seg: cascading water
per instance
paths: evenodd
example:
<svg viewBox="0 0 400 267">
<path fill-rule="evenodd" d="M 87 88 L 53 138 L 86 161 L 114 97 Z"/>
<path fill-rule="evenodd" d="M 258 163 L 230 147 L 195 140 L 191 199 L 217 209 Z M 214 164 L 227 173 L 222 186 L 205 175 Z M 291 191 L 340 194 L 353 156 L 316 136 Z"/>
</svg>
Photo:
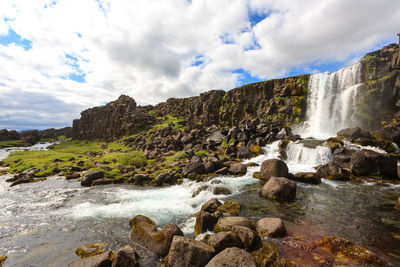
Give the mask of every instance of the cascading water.
<svg viewBox="0 0 400 267">
<path fill-rule="evenodd" d="M 310 136 L 318 138 L 325 138 L 336 135 L 338 130 L 348 127 L 354 127 L 357 123 L 355 116 L 355 109 L 357 106 L 357 101 L 360 97 L 361 87 L 363 86 L 361 74 L 362 63 L 357 63 L 341 69 L 333 73 L 328 72 L 311 75 L 308 87 L 308 99 L 306 117 L 306 121 L 303 128 L 300 133 L 303 137 Z"/>
</svg>

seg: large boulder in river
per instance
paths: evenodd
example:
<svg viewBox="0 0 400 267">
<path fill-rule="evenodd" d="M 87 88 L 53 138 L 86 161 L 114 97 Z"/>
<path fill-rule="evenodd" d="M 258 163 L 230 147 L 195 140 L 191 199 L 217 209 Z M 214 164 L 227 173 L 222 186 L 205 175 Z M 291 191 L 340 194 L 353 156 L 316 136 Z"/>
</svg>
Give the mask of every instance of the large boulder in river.
<svg viewBox="0 0 400 267">
<path fill-rule="evenodd" d="M 181 173 L 185 176 L 195 175 L 204 174 L 205 172 L 205 166 L 200 162 L 189 162 L 183 169 L 183 173 Z"/>
<path fill-rule="evenodd" d="M 280 218 L 263 218 L 258 221 L 256 225 L 257 231 L 261 237 L 266 237 L 264 236 L 273 237 L 282 237 L 286 235 L 286 230 L 285 226 L 283 222 Z"/>
<path fill-rule="evenodd" d="M 231 165 L 229 169 L 229 172 L 235 175 L 242 175 L 246 174 L 247 170 L 247 165 L 240 163 L 235 163 Z"/>
<path fill-rule="evenodd" d="M 158 232 L 154 221 L 147 217 L 141 215 L 137 215 L 129 223 L 132 229 L 130 234 L 130 238 L 133 243 L 136 243 L 146 248 L 152 252 L 160 256 L 164 256 L 167 254 L 174 236 L 183 236 L 183 233 L 176 224 L 172 223 L 167 224 Z"/>
<path fill-rule="evenodd" d="M 289 175 L 289 171 L 287 166 L 285 162 L 281 160 L 277 159 L 269 159 L 264 161 L 261 165 L 260 174 L 260 179 L 268 181 L 271 177 L 288 177 Z"/>
<path fill-rule="evenodd" d="M 214 198 L 213 198 L 205 202 L 201 207 L 201 211 L 212 213 L 214 213 L 222 204 L 218 199 Z"/>
<path fill-rule="evenodd" d="M 317 173 L 311 172 L 301 172 L 290 175 L 290 179 L 301 182 L 306 183 L 313 184 L 317 184 L 321 183 L 321 181 L 320 177 Z"/>
<path fill-rule="evenodd" d="M 214 232 L 217 233 L 223 231 L 230 231 L 232 230 L 234 226 L 241 226 L 246 227 L 250 229 L 255 230 L 255 228 L 251 220 L 245 217 L 226 217 L 218 221 L 214 228 Z"/>
<path fill-rule="evenodd" d="M 97 172 L 92 172 L 87 174 L 82 178 L 81 183 L 82 186 L 91 186 L 93 182 L 94 181 L 100 179 L 104 177 L 104 172 L 102 171 L 95 171 Z"/>
<path fill-rule="evenodd" d="M 253 258 L 251 254 L 242 249 L 234 247 L 230 248 L 227 248 L 214 257 L 206 266 L 207 267 L 222 267 L 220 266 L 229 267 L 256 267 L 256 265 Z"/>
<path fill-rule="evenodd" d="M 217 223 L 218 219 L 218 217 L 214 216 L 214 215 L 207 212 L 200 211 L 197 215 L 194 229 L 194 236 L 196 237 L 200 234 L 205 232 L 209 230 L 213 230 L 216 223 Z"/>
<path fill-rule="evenodd" d="M 379 176 L 384 178 L 393 179 L 398 179 L 397 168 L 397 160 L 395 157 L 369 150 L 362 150 L 356 152 L 351 155 L 350 164 L 350 169 L 351 173 L 357 176 Z"/>
<path fill-rule="evenodd" d="M 296 195 L 296 183 L 284 177 L 271 177 L 268 181 L 262 188 L 260 193 L 262 197 L 279 200 L 282 201 L 290 201 L 294 199 Z"/>
<path fill-rule="evenodd" d="M 215 252 L 214 248 L 202 242 L 179 236 L 174 236 L 169 252 L 164 262 L 167 262 L 166 266 L 173 267 L 202 267 L 214 256 Z"/>
<path fill-rule="evenodd" d="M 337 136 L 340 137 L 354 138 L 356 139 L 360 137 L 361 135 L 361 128 L 359 127 L 355 127 L 353 128 L 349 128 L 343 129 L 337 132 Z"/>
<path fill-rule="evenodd" d="M 350 173 L 346 170 L 342 169 L 340 166 L 333 162 L 329 162 L 329 163 L 317 167 L 317 175 L 318 175 L 323 178 L 331 180 L 349 180 L 350 178 Z"/>
<path fill-rule="evenodd" d="M 214 248 L 217 254 L 218 253 L 225 249 L 229 247 L 236 247 L 243 248 L 243 245 L 241 241 L 236 234 L 230 231 L 227 232 L 221 232 L 214 234 L 211 235 L 207 241 L 208 244 L 214 247 Z"/>
</svg>

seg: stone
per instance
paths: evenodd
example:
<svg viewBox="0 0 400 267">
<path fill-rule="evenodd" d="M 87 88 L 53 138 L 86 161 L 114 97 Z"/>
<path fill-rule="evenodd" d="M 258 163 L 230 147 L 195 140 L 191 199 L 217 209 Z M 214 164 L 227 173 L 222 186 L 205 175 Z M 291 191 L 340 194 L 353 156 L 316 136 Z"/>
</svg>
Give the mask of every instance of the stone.
<svg viewBox="0 0 400 267">
<path fill-rule="evenodd" d="M 272 266 L 297 266 L 295 265 L 284 265 L 272 264 L 277 261 L 278 257 L 278 252 L 276 247 L 268 243 L 264 242 L 260 242 L 259 246 L 253 251 L 251 253 L 255 261 L 257 266 L 263 266 L 261 267 Z"/>
<path fill-rule="evenodd" d="M 171 247 L 167 256 L 168 267 L 202 267 L 214 256 L 215 252 L 214 248 L 202 242 L 179 236 L 175 236 L 172 241 Z"/>
<path fill-rule="evenodd" d="M 229 168 L 228 167 L 224 167 L 222 168 L 221 168 L 216 171 L 215 170 L 215 174 L 219 175 L 223 175 L 228 173 L 229 172 Z"/>
<path fill-rule="evenodd" d="M 359 138 L 361 135 L 361 128 L 359 127 L 355 127 L 353 128 L 349 128 L 343 129 L 337 132 L 337 136 L 340 137 L 354 138 L 355 139 Z"/>
<path fill-rule="evenodd" d="M 213 190 L 213 194 L 218 195 L 228 195 L 232 194 L 232 193 L 231 189 L 227 188 L 228 187 L 224 187 L 218 186 L 220 187 L 215 187 Z"/>
<path fill-rule="evenodd" d="M 224 212 L 222 213 L 227 213 L 236 216 L 238 216 L 240 212 L 241 208 L 240 204 L 238 201 L 234 200 L 228 200 L 223 203 L 225 204 L 223 204 L 217 208 L 217 211 Z"/>
<path fill-rule="evenodd" d="M 196 219 L 196 220 L 194 228 L 194 236 L 196 237 L 200 234 L 210 230 L 213 230 L 216 223 L 217 223 L 218 219 L 218 218 L 207 212 L 201 211 L 197 214 Z"/>
<path fill-rule="evenodd" d="M 317 167 L 317 171 L 316 172 L 320 177 L 331 180 L 338 180 L 345 181 L 350 179 L 350 173 L 346 170 L 343 169 L 335 163 L 333 162 L 329 162 L 329 163 Z"/>
<path fill-rule="evenodd" d="M 205 174 L 205 169 L 204 165 L 200 162 L 189 162 L 183 169 L 183 173 L 182 171 L 183 176 L 194 175 Z"/>
<path fill-rule="evenodd" d="M 321 179 L 317 173 L 311 172 L 300 172 L 293 175 L 289 175 L 289 178 L 292 180 L 298 181 L 300 182 L 312 184 L 317 184 L 321 183 Z"/>
<path fill-rule="evenodd" d="M 101 178 L 103 179 L 99 179 L 92 182 L 92 186 L 103 185 L 112 184 L 113 182 L 113 180 L 108 178 Z"/>
<path fill-rule="evenodd" d="M 216 198 L 212 198 L 206 202 L 201 206 L 201 211 L 209 212 L 210 213 L 215 213 L 213 212 L 217 211 L 218 207 L 222 205 L 222 203 L 218 200 Z"/>
<path fill-rule="evenodd" d="M 350 169 L 351 173 L 357 176 L 378 176 L 383 178 L 392 179 L 398 179 L 397 168 L 397 160 L 395 157 L 373 151 L 367 150 L 360 150 L 362 151 L 357 151 L 352 154 L 350 160 Z"/>
<path fill-rule="evenodd" d="M 113 252 L 109 251 L 98 255 L 85 258 L 75 261 L 67 265 L 67 267 L 111 267 L 115 256 L 114 256 Z"/>
<path fill-rule="evenodd" d="M 233 174 L 234 175 L 242 175 L 246 174 L 247 170 L 247 165 L 240 163 L 235 163 L 231 165 L 229 169 L 229 172 Z"/>
<path fill-rule="evenodd" d="M 395 209 L 400 210 L 400 196 L 397 200 L 396 204 Z"/>
<path fill-rule="evenodd" d="M 250 153 L 250 149 L 247 147 L 242 147 L 240 148 L 239 149 L 237 153 L 238 157 L 238 158 L 243 159 L 249 159 L 251 157 Z"/>
<path fill-rule="evenodd" d="M 252 174 L 253 178 L 258 179 L 260 179 L 260 172 L 257 171 L 253 172 L 253 176 Z"/>
<path fill-rule="evenodd" d="M 218 253 L 225 249 L 229 247 L 234 247 L 243 248 L 243 244 L 242 243 L 236 234 L 230 231 L 227 232 L 221 232 L 214 234 L 211 235 L 207 241 L 208 244 L 214 247 L 214 248 L 217 254 Z"/>
<path fill-rule="evenodd" d="M 352 261 L 358 265 L 367 266 L 384 266 L 383 262 L 378 258 L 376 254 L 348 240 L 339 237 L 333 236 L 327 236 L 317 241 L 313 245 L 313 249 L 318 248 L 336 255 L 338 257 Z"/>
<path fill-rule="evenodd" d="M 103 249 L 104 245 L 102 244 L 86 244 L 76 249 L 75 254 L 81 258 L 84 258 L 93 256 L 104 253 L 106 251 Z"/>
<path fill-rule="evenodd" d="M 221 144 L 225 139 L 225 137 L 220 131 L 216 131 L 207 138 L 207 142 L 213 142 L 217 145 Z"/>
<path fill-rule="evenodd" d="M 277 159 L 268 159 L 270 160 L 266 160 L 261 164 L 260 175 L 260 179 L 268 181 L 271 177 L 275 176 L 276 177 L 286 177 L 286 179 L 289 175 L 288 167 L 284 161 Z"/>
<path fill-rule="evenodd" d="M 138 255 L 131 246 L 125 246 L 117 251 L 114 260 L 112 264 L 112 267 L 139 267 L 139 261 L 138 263 L 139 257 Z"/>
<path fill-rule="evenodd" d="M 196 197 L 198 195 L 202 192 L 207 190 L 211 187 L 207 185 L 203 185 L 199 187 L 198 187 L 196 191 L 192 194 L 192 197 Z"/>
<path fill-rule="evenodd" d="M 7 256 L 0 256 L 0 267 L 3 265 L 7 258 Z"/>
<path fill-rule="evenodd" d="M 242 249 L 234 247 L 230 248 L 227 248 L 218 254 L 213 258 L 211 260 L 206 266 L 207 267 L 223 267 L 221 266 L 228 267 L 256 267 L 256 265 L 253 258 L 251 254 Z"/>
<path fill-rule="evenodd" d="M 236 234 L 244 246 L 244 247 L 247 251 L 251 251 L 258 245 L 261 240 L 260 237 L 256 231 L 245 226 L 231 226 L 231 231 Z"/>
<path fill-rule="evenodd" d="M 100 179 L 104 177 L 104 172 L 102 171 L 95 171 L 97 172 L 92 172 L 85 175 L 84 176 L 81 181 L 81 185 L 84 186 L 91 186 L 93 182 L 94 181 Z"/>
<path fill-rule="evenodd" d="M 272 238 L 278 237 L 282 237 L 286 236 L 286 230 L 285 226 L 283 222 L 280 218 L 263 218 L 259 220 L 258 219 L 256 226 L 257 231 L 260 236 L 263 237 L 274 237 Z"/>
<path fill-rule="evenodd" d="M 255 230 L 255 228 L 251 220 L 245 217 L 225 217 L 218 221 L 214 228 L 214 232 L 217 233 L 223 231 L 231 231 L 234 226 L 243 226 L 253 230 Z"/>
<path fill-rule="evenodd" d="M 136 243 L 146 248 L 152 252 L 160 256 L 164 256 L 168 253 L 173 237 L 177 235 L 179 236 L 183 236 L 183 233 L 176 224 L 172 223 L 167 224 L 159 231 L 157 231 L 156 224 L 150 218 L 141 215 L 137 215 L 129 223 L 132 229 L 130 234 L 130 238 L 133 243 Z"/>
<path fill-rule="evenodd" d="M 295 198 L 296 194 L 296 183 L 286 178 L 282 177 L 271 177 L 268 181 L 262 188 L 260 193 L 262 197 L 279 200 L 282 201 L 291 201 Z"/>
</svg>

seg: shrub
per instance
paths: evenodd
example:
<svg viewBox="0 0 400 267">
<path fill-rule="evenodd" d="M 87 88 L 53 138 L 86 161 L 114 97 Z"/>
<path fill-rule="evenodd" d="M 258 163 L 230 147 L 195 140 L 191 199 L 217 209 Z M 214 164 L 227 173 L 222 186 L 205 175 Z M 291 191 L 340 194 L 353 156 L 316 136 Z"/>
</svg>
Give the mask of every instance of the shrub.
<svg viewBox="0 0 400 267">
<path fill-rule="evenodd" d="M 119 153 L 117 159 L 118 157 L 118 161 L 125 165 L 128 165 L 138 167 L 143 167 L 147 165 L 147 160 L 142 151 L 133 151 L 131 152 L 123 153 Z"/>
<path fill-rule="evenodd" d="M 168 159 L 170 160 L 168 161 L 175 161 L 184 160 L 189 158 L 189 156 L 185 151 L 181 151 L 176 153 Z"/>
</svg>

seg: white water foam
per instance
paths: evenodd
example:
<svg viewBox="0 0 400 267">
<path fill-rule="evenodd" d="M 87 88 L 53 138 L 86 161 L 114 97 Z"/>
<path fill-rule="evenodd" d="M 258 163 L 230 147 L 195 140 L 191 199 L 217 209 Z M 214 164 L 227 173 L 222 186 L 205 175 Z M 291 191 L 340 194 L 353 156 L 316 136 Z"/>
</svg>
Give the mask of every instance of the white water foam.
<svg viewBox="0 0 400 267">
<path fill-rule="evenodd" d="M 347 141 L 343 141 L 345 147 L 349 149 L 357 150 L 361 150 L 364 149 L 373 151 L 384 154 L 386 154 L 388 153 L 384 150 L 380 148 L 372 146 L 364 146 L 357 144 L 352 143 Z"/>
<path fill-rule="evenodd" d="M 361 75 L 361 62 L 356 64 L 343 68 L 333 73 L 328 72 L 311 75 L 308 87 L 308 99 L 306 115 L 306 121 L 303 128 L 299 129 L 301 135 L 306 137 L 327 138 L 331 136 L 335 136 L 338 130 L 356 125 L 355 110 L 359 96 L 360 90 L 363 85 Z"/>
</svg>

